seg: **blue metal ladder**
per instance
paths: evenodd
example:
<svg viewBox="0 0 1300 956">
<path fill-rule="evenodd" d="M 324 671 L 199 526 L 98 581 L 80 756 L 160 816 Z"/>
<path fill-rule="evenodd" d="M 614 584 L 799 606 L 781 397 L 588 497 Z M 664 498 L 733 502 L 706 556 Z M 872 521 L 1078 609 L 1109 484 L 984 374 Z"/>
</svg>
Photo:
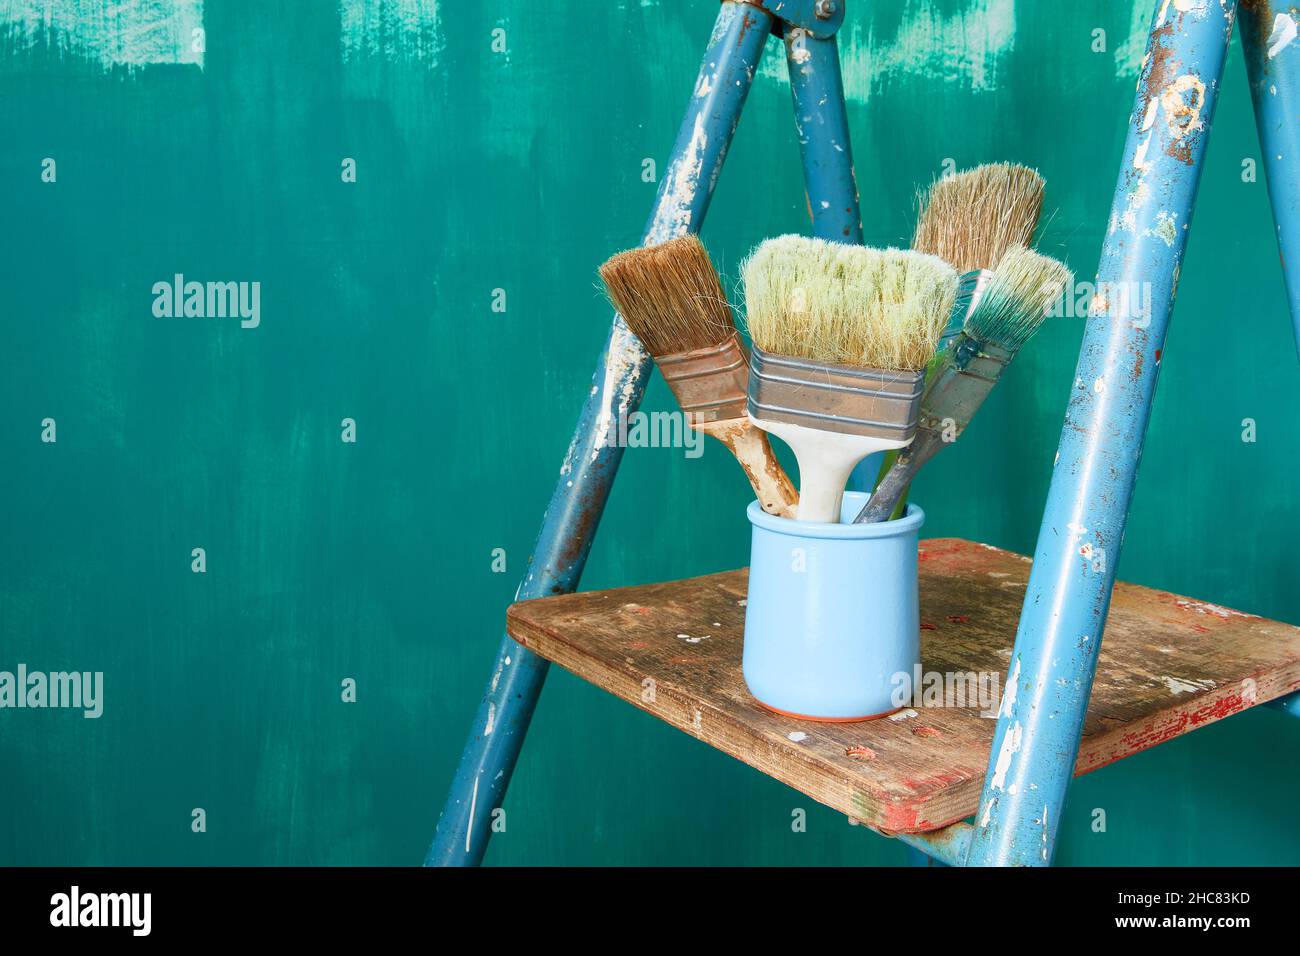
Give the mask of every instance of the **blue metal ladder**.
<svg viewBox="0 0 1300 956">
<path fill-rule="evenodd" d="M 1089 313 L 976 820 L 899 839 L 939 861 L 959 865 L 1049 865 L 1079 745 L 1174 295 L 1238 0 L 1157 1 L 1097 278 L 1098 295 Z M 836 37 L 844 16 L 843 0 L 724 0 L 645 233 L 646 245 L 699 230 L 767 39 L 775 33 L 785 45 L 814 235 L 859 244 L 862 237 Z M 608 427 L 639 405 L 651 366 L 650 356 L 616 314 L 517 599 L 571 592 L 576 589 L 623 450 L 605 437 Z M 427 855 L 425 865 L 478 865 L 486 849 L 493 810 L 502 803 L 549 665 L 506 634 Z M 1300 195 L 1293 175 L 1300 153 L 1300 43 L 1288 44 L 1296 20 L 1290 12 L 1265 23 L 1268 0 L 1240 0 L 1242 32 L 1269 192 L 1282 255 L 1300 250 Z M 1143 287 L 1150 288 L 1150 309 L 1132 316 L 1123 295 L 1108 299 L 1105 290 Z M 1287 273 L 1288 297 L 1300 344 L 1300 280 Z M 1300 694 L 1277 703 L 1300 716 Z"/>
</svg>

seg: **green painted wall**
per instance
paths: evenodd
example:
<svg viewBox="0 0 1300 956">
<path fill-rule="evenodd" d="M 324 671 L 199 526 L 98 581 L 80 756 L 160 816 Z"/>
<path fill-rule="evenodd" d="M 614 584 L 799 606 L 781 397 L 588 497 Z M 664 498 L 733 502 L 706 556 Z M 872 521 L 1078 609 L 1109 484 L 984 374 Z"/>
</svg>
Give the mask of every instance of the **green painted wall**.
<svg viewBox="0 0 1300 956">
<path fill-rule="evenodd" d="M 0 179 L 7 238 L 0 282 L 0 668 L 103 670 L 106 711 L 97 721 L 66 710 L 0 710 L 0 862 L 22 864 L 407 864 L 419 861 L 431 833 L 608 322 L 593 270 L 610 252 L 635 242 L 656 188 L 640 180 L 643 158 L 666 158 L 717 0 L 628 0 L 606 3 L 433 0 L 175 1 L 189 21 L 132 32 L 148 3 L 106 17 L 107 0 L 0 0 Z M 1293 541 L 1300 385 L 1263 183 L 1242 182 L 1242 160 L 1259 156 L 1240 55 L 1232 51 L 1120 574 L 1124 577 L 1300 624 Z M 1043 248 L 1094 274 L 1152 0 L 882 0 L 852 3 L 842 42 L 867 241 L 900 244 L 910 232 L 913 186 L 956 164 L 1008 158 L 1038 166 L 1050 183 Z M 898 864 L 904 850 L 559 671 L 545 692 L 487 861 L 500 864 Z M 1293 812 L 1300 723 L 1263 710 L 1240 716 L 1081 780 L 1070 793 L 1059 863 L 1296 863 L 1300 848 Z M 961 444 L 926 470 L 914 493 L 930 514 L 926 531 L 1032 551 L 1083 324 L 1078 318 L 1049 321 Z M 731 462 L 714 449 L 695 462 L 672 450 L 629 451 L 587 569 L 588 588 L 687 576 L 744 564 L 746 488 Z M 704 234 L 727 274 L 761 237 L 806 227 L 785 70 L 774 45 L 758 78 Z M 151 285 L 180 272 L 192 279 L 260 281 L 262 323 L 153 317 Z M 744 168 L 768 190 L 755 208 L 735 175 Z M 808 833 L 791 833 L 791 810 L 808 809 Z M 358 182 L 340 182 L 342 158 L 356 158 Z M 193 547 L 206 548 L 207 573 L 190 572 Z M 506 549 L 509 573 L 491 572 L 492 549 Z M 356 419 L 357 443 L 340 441 L 341 419 Z M 358 681 L 357 703 L 339 701 L 345 677 Z M 42 158 L 57 160 L 57 183 L 41 182 Z M 207 810 L 207 833 L 190 832 L 194 807 Z M 57 444 L 39 440 L 45 417 L 57 420 Z M 194 22 L 206 32 L 201 54 L 186 44 Z M 1107 810 L 1107 833 L 1090 831 L 1093 808 Z M 1258 421 L 1258 442 L 1240 441 L 1245 417 Z M 657 379 L 646 408 L 670 407 Z M 506 290 L 507 312 L 490 310 L 496 288 Z"/>
</svg>

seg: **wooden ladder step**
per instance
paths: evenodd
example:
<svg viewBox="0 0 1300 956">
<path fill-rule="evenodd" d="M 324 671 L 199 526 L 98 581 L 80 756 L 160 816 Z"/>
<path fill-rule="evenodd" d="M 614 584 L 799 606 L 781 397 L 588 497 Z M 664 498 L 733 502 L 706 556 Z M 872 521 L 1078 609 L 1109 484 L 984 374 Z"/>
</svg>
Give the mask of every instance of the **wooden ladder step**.
<svg viewBox="0 0 1300 956">
<path fill-rule="evenodd" d="M 851 724 L 821 723 L 780 716 L 763 708 L 748 694 L 741 671 L 746 569 L 684 580 L 543 598 L 511 605 L 506 629 L 517 641 L 543 657 L 836 810 L 885 833 L 931 831 L 975 814 L 995 727 L 993 712 L 983 716 L 977 699 L 964 706 L 909 707 L 890 718 Z M 1075 773 L 1085 773 L 1300 687 L 1300 628 L 1145 587 L 1116 584 Z M 940 673 L 993 673 L 999 690 L 1006 674 L 1031 563 L 1023 556 L 958 538 L 922 541 L 919 580 L 923 671 Z"/>
</svg>

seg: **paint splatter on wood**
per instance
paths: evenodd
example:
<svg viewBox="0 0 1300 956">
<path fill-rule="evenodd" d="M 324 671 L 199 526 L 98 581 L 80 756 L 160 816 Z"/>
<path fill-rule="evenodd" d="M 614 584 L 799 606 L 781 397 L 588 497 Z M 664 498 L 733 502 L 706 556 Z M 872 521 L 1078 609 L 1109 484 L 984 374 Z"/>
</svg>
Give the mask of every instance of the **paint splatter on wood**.
<svg viewBox="0 0 1300 956">
<path fill-rule="evenodd" d="M 735 571 L 682 581 L 561 596 L 513 604 L 508 613 L 509 633 L 535 652 L 829 806 L 888 833 L 933 830 L 975 813 L 996 727 L 978 707 L 912 706 L 885 719 L 846 724 L 822 723 L 810 734 L 804 721 L 775 714 L 752 700 L 741 675 L 746 572 Z M 1121 583 L 1115 588 L 1075 772 L 1086 772 L 1283 694 L 1300 684 L 1300 629 L 1148 588 Z M 1017 554 L 956 539 L 927 540 L 919 575 L 921 609 L 928 620 L 963 622 L 921 632 L 923 669 L 943 673 L 1006 672 L 1031 565 Z M 1014 726 L 995 764 L 993 786 L 1006 786 L 1010 760 L 1025 741 Z M 697 631 L 702 620 L 719 622 L 709 640 L 690 647 L 691 656 L 683 657 L 681 635 Z M 1014 659 L 1003 699 L 1028 688 Z M 646 679 L 654 680 L 655 698 L 647 702 L 642 692 Z M 1082 694 L 1079 682 L 1064 682 L 1058 692 Z M 645 615 L 625 613 L 629 604 L 650 611 Z"/>
</svg>

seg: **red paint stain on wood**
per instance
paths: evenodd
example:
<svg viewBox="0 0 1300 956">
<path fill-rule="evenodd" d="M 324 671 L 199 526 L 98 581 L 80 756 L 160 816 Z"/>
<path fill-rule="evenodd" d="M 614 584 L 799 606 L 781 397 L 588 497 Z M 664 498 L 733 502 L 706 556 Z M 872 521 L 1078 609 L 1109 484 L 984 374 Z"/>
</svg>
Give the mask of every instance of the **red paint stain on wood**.
<svg viewBox="0 0 1300 956">
<path fill-rule="evenodd" d="M 919 814 L 915 806 L 902 806 L 890 804 L 884 806 L 883 821 L 880 830 L 884 833 L 914 832 L 920 829 L 929 829 L 919 818 Z"/>
<path fill-rule="evenodd" d="M 1189 716 L 1193 726 L 1221 719 L 1239 711 L 1245 707 L 1246 703 L 1240 694 L 1233 693 L 1198 709 Z"/>
</svg>

